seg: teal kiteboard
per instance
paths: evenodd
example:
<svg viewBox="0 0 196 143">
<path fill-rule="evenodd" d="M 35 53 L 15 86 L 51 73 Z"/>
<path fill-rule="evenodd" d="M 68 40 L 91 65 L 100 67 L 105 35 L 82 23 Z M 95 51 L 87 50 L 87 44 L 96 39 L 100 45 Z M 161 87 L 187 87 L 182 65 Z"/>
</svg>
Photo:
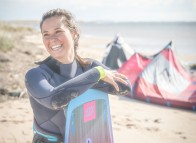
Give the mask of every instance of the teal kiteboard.
<svg viewBox="0 0 196 143">
<path fill-rule="evenodd" d="M 107 93 L 100 91 L 92 89 L 89 89 L 84 93 L 70 102 L 67 108 L 65 108 L 66 121 L 65 132 L 65 136 L 64 143 L 113 143 L 113 136 L 112 127 L 111 116 L 110 112 L 109 101 Z"/>
</svg>

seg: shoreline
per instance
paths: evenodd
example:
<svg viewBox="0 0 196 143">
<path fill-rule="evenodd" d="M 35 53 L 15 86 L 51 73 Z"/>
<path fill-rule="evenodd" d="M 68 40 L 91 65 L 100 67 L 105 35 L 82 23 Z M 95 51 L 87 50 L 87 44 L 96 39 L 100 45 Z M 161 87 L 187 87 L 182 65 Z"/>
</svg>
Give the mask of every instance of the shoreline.
<svg viewBox="0 0 196 143">
<path fill-rule="evenodd" d="M 79 28 L 81 35 L 81 41 L 85 41 L 83 39 L 86 39 L 94 41 L 91 45 L 89 44 L 92 48 L 96 48 L 105 49 L 106 45 L 111 42 L 118 32 L 124 39 L 127 44 L 137 52 L 146 55 L 152 55 L 158 52 L 164 48 L 172 40 L 175 48 L 175 52 L 177 56 L 178 56 L 182 63 L 188 64 L 192 64 L 196 63 L 196 54 L 195 56 L 196 51 L 195 47 L 196 43 L 194 38 L 196 27 L 196 22 L 183 22 L 185 23 L 177 22 L 168 23 L 162 22 L 155 23 L 147 22 L 130 22 L 124 23 L 90 22 L 79 22 Z M 12 25 L 30 27 L 37 31 L 35 32 L 40 32 L 39 27 L 39 21 L 13 21 L 11 22 L 7 21 L 7 23 Z"/>
</svg>

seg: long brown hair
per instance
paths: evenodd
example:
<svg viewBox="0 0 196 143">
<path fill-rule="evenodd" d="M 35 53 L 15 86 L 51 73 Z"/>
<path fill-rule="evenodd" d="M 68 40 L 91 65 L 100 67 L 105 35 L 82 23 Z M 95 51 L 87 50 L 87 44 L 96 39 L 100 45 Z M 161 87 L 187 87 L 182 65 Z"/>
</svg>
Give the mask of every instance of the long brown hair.
<svg viewBox="0 0 196 143">
<path fill-rule="evenodd" d="M 74 32 L 75 33 L 74 42 L 74 46 L 75 56 L 76 60 L 80 63 L 81 66 L 86 66 L 90 64 L 90 61 L 79 56 L 77 52 L 77 51 L 79 44 L 79 40 L 80 36 L 78 27 L 75 20 L 73 16 L 70 12 L 63 9 L 57 8 L 58 9 L 54 9 L 50 10 L 43 14 L 42 19 L 40 23 L 40 28 L 42 31 L 42 26 L 44 21 L 49 18 L 56 16 L 61 17 L 63 17 L 62 23 L 63 21 L 63 23 L 70 31 L 72 33 Z"/>
</svg>

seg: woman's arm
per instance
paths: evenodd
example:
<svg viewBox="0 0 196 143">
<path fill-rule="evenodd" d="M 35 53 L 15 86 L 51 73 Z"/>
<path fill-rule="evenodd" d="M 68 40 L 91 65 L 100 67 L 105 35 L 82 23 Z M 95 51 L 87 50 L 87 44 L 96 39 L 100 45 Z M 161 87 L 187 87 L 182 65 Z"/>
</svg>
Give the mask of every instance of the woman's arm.
<svg viewBox="0 0 196 143">
<path fill-rule="evenodd" d="M 37 101 L 44 106 L 52 109 L 56 109 L 61 108 L 67 105 L 71 99 L 72 99 L 78 96 L 93 86 L 97 83 L 100 76 L 99 72 L 97 69 L 93 68 L 74 78 L 67 81 L 60 85 L 56 87 L 53 87 L 48 81 L 47 77 L 47 73 L 39 68 L 36 68 L 31 70 L 26 74 L 25 79 L 26 87 L 30 95 L 31 96 Z"/>
<path fill-rule="evenodd" d="M 36 68 L 31 70 L 26 74 L 25 79 L 26 87 L 29 93 L 29 95 L 33 97 L 38 102 L 46 107 L 53 109 L 58 109 L 63 107 L 67 105 L 70 101 L 72 99 L 80 95 L 90 88 L 95 88 L 111 94 L 119 94 L 124 95 L 128 92 L 130 88 L 127 85 L 126 77 L 122 75 L 121 74 L 110 70 L 105 69 L 109 69 L 98 62 L 97 63 L 93 63 L 91 68 L 90 68 L 85 72 L 76 77 L 69 80 L 56 87 L 52 86 L 49 82 L 49 80 L 52 80 L 46 75 L 50 75 L 45 71 L 40 68 Z M 105 71 L 105 76 L 100 79 L 100 71 L 96 68 L 94 68 L 98 66 L 102 66 L 105 68 L 104 73 Z"/>
</svg>

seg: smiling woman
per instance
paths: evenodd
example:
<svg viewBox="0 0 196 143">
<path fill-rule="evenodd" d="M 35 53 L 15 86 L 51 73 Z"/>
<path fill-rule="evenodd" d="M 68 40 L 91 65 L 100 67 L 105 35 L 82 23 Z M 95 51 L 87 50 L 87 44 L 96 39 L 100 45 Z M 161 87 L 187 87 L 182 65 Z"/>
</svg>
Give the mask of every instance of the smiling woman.
<svg viewBox="0 0 196 143">
<path fill-rule="evenodd" d="M 72 32 L 64 25 L 62 21 L 63 21 L 64 17 L 52 17 L 47 19 L 42 23 L 41 28 L 43 38 L 43 42 L 47 50 L 50 54 L 53 57 L 59 60 L 61 63 L 68 64 L 72 63 L 72 62 L 74 58 L 74 39 L 76 36 L 76 32 Z"/>
<path fill-rule="evenodd" d="M 39 66 L 28 71 L 25 77 L 25 81 L 34 115 L 34 136 L 33 143 L 41 143 L 50 142 L 50 139 L 54 139 L 55 142 L 60 142 L 64 140 L 65 128 L 65 124 L 66 118 L 63 110 L 72 99 L 77 97 L 91 88 L 97 89 L 111 94 L 115 94 L 124 95 L 129 94 L 130 88 L 128 85 L 127 78 L 123 75 L 117 72 L 112 71 L 97 61 L 92 59 L 82 58 L 77 54 L 77 51 L 79 39 L 79 33 L 75 22 L 71 13 L 65 10 L 61 9 L 55 9 L 49 11 L 43 15 L 40 25 L 43 41 L 45 47 L 50 55 L 46 60 L 39 62 Z"/>
</svg>

